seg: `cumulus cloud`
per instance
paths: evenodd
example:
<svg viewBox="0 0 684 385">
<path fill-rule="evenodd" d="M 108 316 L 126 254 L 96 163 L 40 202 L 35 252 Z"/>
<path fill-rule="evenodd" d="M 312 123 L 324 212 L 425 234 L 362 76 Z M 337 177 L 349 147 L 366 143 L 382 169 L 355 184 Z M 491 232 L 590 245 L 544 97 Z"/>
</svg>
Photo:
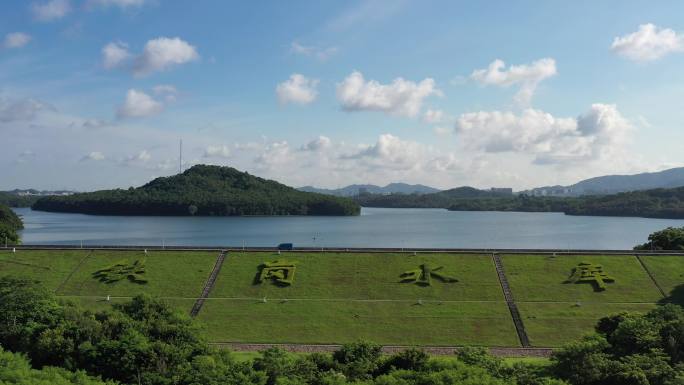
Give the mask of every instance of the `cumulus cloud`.
<svg viewBox="0 0 684 385">
<path fill-rule="evenodd" d="M 423 118 L 423 120 L 427 123 L 433 124 L 437 123 L 441 123 L 445 117 L 444 116 L 444 112 L 441 110 L 437 110 L 429 109 L 424 113 Z"/>
<path fill-rule="evenodd" d="M 323 151 L 331 147 L 331 141 L 329 137 L 323 136 L 319 136 L 319 137 L 307 143 L 301 147 L 301 151 L 309 151 L 318 152 Z"/>
<path fill-rule="evenodd" d="M 368 161 L 375 167 L 409 169 L 418 165 L 421 159 L 426 152 L 426 146 L 417 142 L 403 140 L 389 133 L 380 135 L 376 143 L 372 145 L 367 146 L 359 151 L 350 155 L 345 155 L 341 157 L 344 159 L 362 159 Z"/>
<path fill-rule="evenodd" d="M 127 93 L 125 101 L 119 108 L 116 115 L 120 118 L 139 117 L 145 117 L 155 115 L 163 111 L 164 107 L 162 103 L 158 102 L 149 95 L 142 91 L 134 89 L 130 89 Z"/>
<path fill-rule="evenodd" d="M 291 74 L 289 79 L 277 85 L 276 90 L 276 94 L 278 99 L 281 104 L 293 103 L 300 104 L 308 104 L 312 102 L 316 99 L 318 93 L 316 88 L 319 82 L 317 79 L 310 79 L 300 74 Z"/>
<path fill-rule="evenodd" d="M 345 111 L 379 111 L 395 115 L 414 117 L 420 113 L 424 99 L 432 95 L 442 95 L 437 88 L 433 79 L 427 78 L 417 83 L 400 78 L 395 79 L 391 84 L 381 84 L 374 80 L 366 81 L 362 73 L 355 71 L 337 85 L 337 99 Z"/>
<path fill-rule="evenodd" d="M 684 51 L 684 35 L 676 33 L 674 30 L 667 28 L 660 28 L 651 23 L 645 24 L 639 26 L 637 31 L 620 37 L 615 38 L 611 46 L 611 50 L 628 59 L 639 62 L 653 61 L 661 58 L 671 53 L 680 52 Z"/>
<path fill-rule="evenodd" d="M 5 37 L 2 44 L 3 47 L 9 49 L 22 47 L 28 44 L 31 40 L 31 36 L 25 33 L 21 32 L 15 32 L 11 33 L 7 33 Z"/>
<path fill-rule="evenodd" d="M 33 120 L 40 112 L 54 109 L 50 106 L 37 100 L 29 98 L 25 99 L 12 99 L 0 97 L 0 122 L 25 121 Z"/>
<path fill-rule="evenodd" d="M 152 157 L 150 153 L 146 150 L 143 150 L 138 153 L 131 155 L 121 160 L 120 164 L 127 166 L 132 166 L 144 164 L 150 161 Z"/>
<path fill-rule="evenodd" d="M 179 92 L 175 86 L 166 84 L 162 84 L 153 87 L 153 91 L 155 95 L 159 96 L 164 98 L 165 102 L 170 103 L 175 102 Z"/>
<path fill-rule="evenodd" d="M 264 146 L 261 152 L 254 160 L 255 166 L 261 169 L 267 169 L 275 166 L 289 164 L 294 158 L 292 152 L 287 141 L 275 141 Z"/>
<path fill-rule="evenodd" d="M 39 21 L 50 21 L 60 19 L 67 15 L 71 10 L 71 5 L 69 0 L 52 0 L 42 3 L 33 3 L 31 6 L 31 11 L 34 18 Z"/>
<path fill-rule="evenodd" d="M 497 59 L 490 63 L 487 69 L 478 69 L 473 72 L 470 77 L 481 84 L 486 85 L 492 85 L 502 87 L 508 87 L 514 85 L 520 85 L 520 88 L 515 97 L 516 102 L 522 105 L 528 105 L 539 83 L 545 79 L 553 76 L 557 74 L 555 60 L 551 58 L 543 58 L 530 64 L 516 65 L 510 66 L 506 70 L 506 65 L 504 61 Z"/>
<path fill-rule="evenodd" d="M 534 162 L 541 164 L 607 159 L 610 155 L 620 151 L 632 129 L 632 125 L 620 114 L 615 105 L 597 103 L 592 105 L 588 111 L 576 118 L 557 118 L 546 112 L 534 109 L 526 109 L 519 115 L 512 112 L 484 111 L 462 114 L 457 120 L 455 132 L 468 147 L 491 153 L 511 152 L 526 153 L 535 156 Z"/>
<path fill-rule="evenodd" d="M 161 37 L 148 41 L 145 46 L 141 55 L 137 57 L 133 66 L 133 72 L 135 76 L 145 76 L 155 72 L 167 70 L 172 67 L 194 61 L 198 59 L 199 55 L 195 47 L 183 40 L 177 37 L 174 38 Z"/>
<path fill-rule="evenodd" d="M 81 162 L 94 161 L 101 161 L 105 159 L 105 157 L 103 153 L 98 151 L 93 151 L 83 156 L 80 160 Z"/>
<path fill-rule="evenodd" d="M 214 157 L 223 158 L 228 158 L 231 156 L 231 152 L 228 146 L 224 145 L 219 145 L 215 146 L 207 146 L 204 152 L 203 158 L 216 158 Z"/>
<path fill-rule="evenodd" d="M 308 46 L 300 44 L 294 40 L 290 46 L 290 52 L 301 55 L 311 57 L 317 58 L 318 60 L 325 61 L 338 52 L 338 48 L 332 46 L 328 47 Z"/>
<path fill-rule="evenodd" d="M 119 68 L 125 65 L 131 57 L 131 54 L 128 49 L 128 45 L 122 42 L 111 42 L 106 45 L 101 49 L 103 68 L 108 69 Z"/>
</svg>

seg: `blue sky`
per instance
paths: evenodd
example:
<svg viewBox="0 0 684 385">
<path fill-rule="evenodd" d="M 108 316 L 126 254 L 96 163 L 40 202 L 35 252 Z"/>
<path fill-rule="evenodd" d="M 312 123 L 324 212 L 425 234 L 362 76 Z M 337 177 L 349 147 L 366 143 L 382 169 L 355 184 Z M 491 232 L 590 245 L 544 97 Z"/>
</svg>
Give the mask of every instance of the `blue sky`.
<svg viewBox="0 0 684 385">
<path fill-rule="evenodd" d="M 178 169 L 178 140 L 184 140 L 184 167 L 199 163 L 228 165 L 292 185 L 341 186 L 353 183 L 383 184 L 398 181 L 427 184 L 443 188 L 468 185 L 479 187 L 506 186 L 522 189 L 541 185 L 566 184 L 597 175 L 651 171 L 683 165 L 684 35 L 684 3 L 677 1 L 642 2 L 608 1 L 547 2 L 424 1 L 262 2 L 131 0 L 38 0 L 2 2 L 0 16 L 0 131 L 4 143 L 0 158 L 0 188 L 91 189 L 139 185 L 154 177 L 174 174 Z"/>
</svg>

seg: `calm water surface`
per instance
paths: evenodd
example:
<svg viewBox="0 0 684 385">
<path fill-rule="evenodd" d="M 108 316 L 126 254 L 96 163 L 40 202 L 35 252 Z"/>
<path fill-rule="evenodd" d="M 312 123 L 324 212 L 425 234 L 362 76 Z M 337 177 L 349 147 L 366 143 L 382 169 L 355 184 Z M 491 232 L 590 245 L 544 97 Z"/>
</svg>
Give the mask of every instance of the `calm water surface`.
<svg viewBox="0 0 684 385">
<path fill-rule="evenodd" d="M 291 242 L 300 247 L 359 247 L 490 248 L 629 249 L 638 243 L 643 243 L 651 232 L 670 226 L 684 226 L 684 220 L 673 220 L 634 218 L 569 216 L 559 213 L 477 212 L 454 212 L 441 209 L 398 209 L 364 208 L 359 217 L 152 217 L 98 216 L 41 212 L 28 209 L 15 209 L 22 216 L 26 227 L 21 233 L 24 244 L 65 244 L 110 245 L 225 246 L 274 246 L 282 242 Z"/>
</svg>

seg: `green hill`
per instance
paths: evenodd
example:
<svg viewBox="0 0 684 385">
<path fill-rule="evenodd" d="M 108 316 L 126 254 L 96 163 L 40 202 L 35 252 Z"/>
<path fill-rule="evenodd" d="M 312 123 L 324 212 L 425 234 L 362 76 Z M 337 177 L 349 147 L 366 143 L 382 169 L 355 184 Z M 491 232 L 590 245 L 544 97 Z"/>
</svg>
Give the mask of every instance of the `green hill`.
<svg viewBox="0 0 684 385">
<path fill-rule="evenodd" d="M 277 182 L 253 176 L 229 167 L 197 165 L 176 176 L 157 178 L 143 186 L 137 188 L 106 190 L 62 196 L 48 196 L 40 199 L 32 206 L 35 210 L 106 215 L 169 215 L 177 216 L 194 215 L 217 216 L 256 215 L 358 215 L 361 211 L 359 205 L 349 199 L 313 193 L 302 192 Z"/>
<path fill-rule="evenodd" d="M 472 187 L 465 186 L 437 192 L 425 194 L 404 194 L 400 193 L 390 194 L 363 194 L 354 198 L 358 203 L 365 207 L 417 208 L 446 208 L 458 201 L 466 199 L 469 200 L 480 198 L 494 198 L 511 197 L 511 195 L 503 193 L 477 189 Z"/>
</svg>

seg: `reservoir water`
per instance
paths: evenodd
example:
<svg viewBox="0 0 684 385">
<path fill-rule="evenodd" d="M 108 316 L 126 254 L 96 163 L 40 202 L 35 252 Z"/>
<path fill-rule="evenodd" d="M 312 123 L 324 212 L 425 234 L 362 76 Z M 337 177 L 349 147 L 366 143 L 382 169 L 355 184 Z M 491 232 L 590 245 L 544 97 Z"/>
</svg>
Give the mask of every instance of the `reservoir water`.
<svg viewBox="0 0 684 385">
<path fill-rule="evenodd" d="M 101 216 L 41 212 L 23 208 L 14 210 L 24 219 L 25 228 L 21 233 L 24 244 L 119 245 L 172 246 L 259 246 L 272 247 L 283 242 L 292 242 L 297 247 L 358 247 L 437 248 L 543 248 L 566 249 L 631 249 L 635 244 L 645 242 L 651 232 L 670 226 L 684 226 L 684 220 L 609 217 L 567 216 L 561 213 L 481 212 L 461 212 L 438 209 L 405 209 L 363 208 L 361 215 L 356 217 L 167 217 Z"/>
</svg>

